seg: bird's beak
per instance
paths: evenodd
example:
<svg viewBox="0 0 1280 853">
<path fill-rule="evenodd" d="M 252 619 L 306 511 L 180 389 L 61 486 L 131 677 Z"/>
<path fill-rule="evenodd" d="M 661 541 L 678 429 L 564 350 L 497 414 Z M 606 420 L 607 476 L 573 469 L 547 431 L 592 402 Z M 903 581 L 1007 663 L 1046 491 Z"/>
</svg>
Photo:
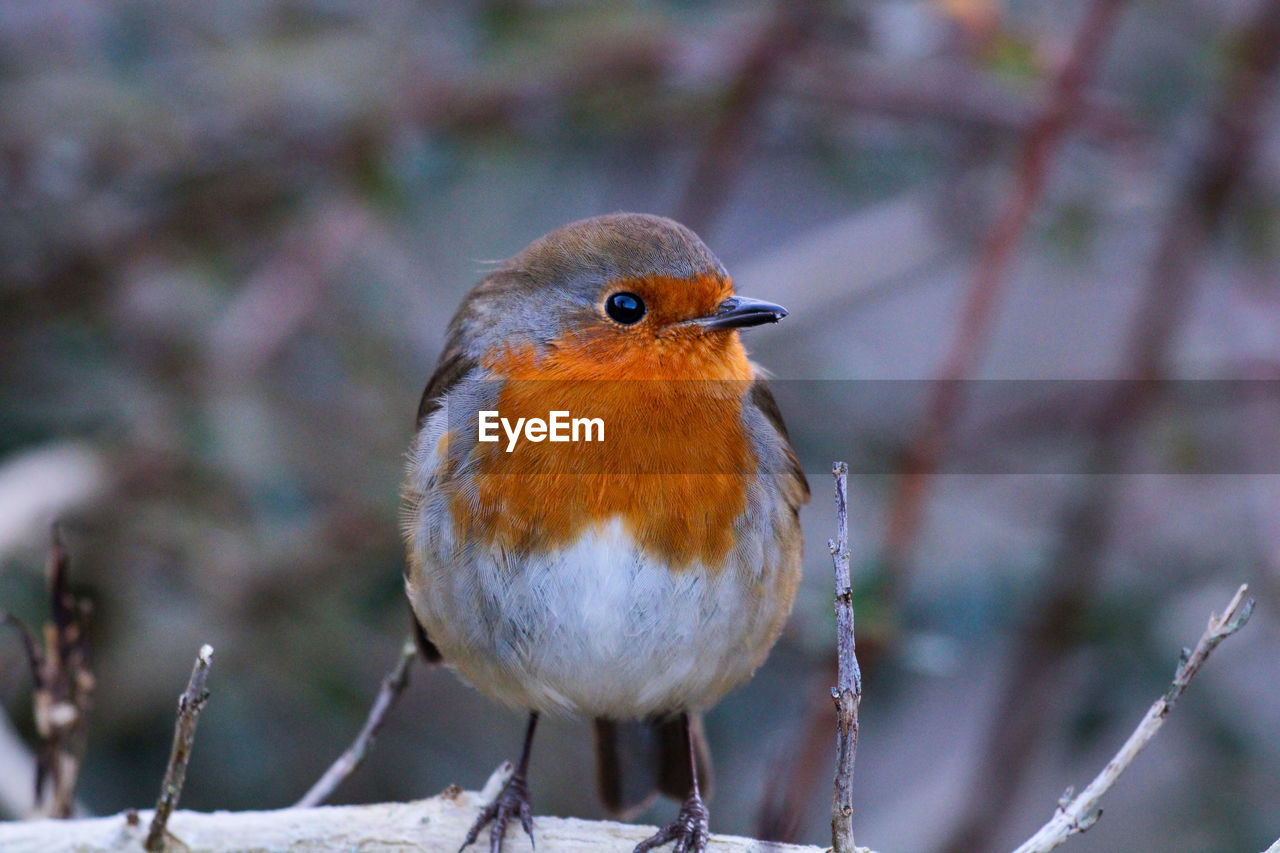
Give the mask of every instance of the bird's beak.
<svg viewBox="0 0 1280 853">
<path fill-rule="evenodd" d="M 707 329 L 743 328 L 777 322 L 788 314 L 787 310 L 781 306 L 773 303 L 741 296 L 733 296 L 723 301 L 713 314 L 696 319 L 691 322 Z"/>
</svg>

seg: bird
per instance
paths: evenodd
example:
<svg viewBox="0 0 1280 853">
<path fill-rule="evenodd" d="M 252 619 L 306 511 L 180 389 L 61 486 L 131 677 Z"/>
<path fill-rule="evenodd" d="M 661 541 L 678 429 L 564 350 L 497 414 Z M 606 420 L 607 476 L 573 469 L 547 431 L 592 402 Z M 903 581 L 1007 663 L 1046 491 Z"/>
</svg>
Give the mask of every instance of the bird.
<svg viewBox="0 0 1280 853">
<path fill-rule="evenodd" d="M 810 490 L 763 369 L 749 361 L 739 331 L 785 318 L 781 305 L 741 296 L 721 262 L 692 230 L 666 217 L 620 212 L 569 223 L 536 240 L 486 275 L 464 299 L 448 327 L 443 351 L 422 396 L 401 495 L 405 585 L 423 656 L 446 665 L 487 697 L 528 714 L 520 757 L 501 792 L 481 810 L 460 848 L 465 849 L 489 826 L 491 853 L 501 852 L 508 825 L 516 818 L 533 840 L 528 770 L 535 729 L 542 714 L 567 714 L 592 720 L 599 795 L 609 812 L 626 817 L 661 792 L 682 803 L 676 819 L 636 846 L 639 853 L 672 843 L 676 853 L 702 853 L 707 847 L 710 762 L 700 715 L 761 666 L 789 617 L 802 570 L 800 514 Z"/>
</svg>

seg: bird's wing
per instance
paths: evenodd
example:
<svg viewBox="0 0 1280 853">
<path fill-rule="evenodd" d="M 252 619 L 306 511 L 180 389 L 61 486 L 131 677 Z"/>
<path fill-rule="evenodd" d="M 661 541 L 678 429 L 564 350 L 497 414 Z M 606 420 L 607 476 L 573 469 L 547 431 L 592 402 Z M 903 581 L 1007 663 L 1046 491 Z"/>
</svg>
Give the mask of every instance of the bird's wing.
<svg viewBox="0 0 1280 853">
<path fill-rule="evenodd" d="M 443 397 L 460 381 L 478 366 L 477 362 L 466 354 L 464 350 L 455 344 L 447 346 L 425 388 L 418 407 L 416 428 L 420 430 L 428 417 L 441 406 Z"/>
<path fill-rule="evenodd" d="M 786 461 L 785 482 L 787 500 L 794 511 L 809 501 L 810 492 L 806 477 L 791 444 L 788 432 L 779 407 L 766 379 L 758 370 L 749 392 L 749 402 L 761 412 L 782 439 L 785 449 Z"/>
<path fill-rule="evenodd" d="M 425 388 L 417 412 L 416 429 L 420 430 L 432 413 L 439 409 L 446 394 L 478 366 L 466 353 L 452 341 L 447 346 Z M 416 644 L 424 660 L 430 664 L 440 663 L 444 658 L 439 649 L 431 640 L 423 627 L 411 610 L 411 620 Z M 408 562 L 404 571 L 408 573 Z"/>
</svg>

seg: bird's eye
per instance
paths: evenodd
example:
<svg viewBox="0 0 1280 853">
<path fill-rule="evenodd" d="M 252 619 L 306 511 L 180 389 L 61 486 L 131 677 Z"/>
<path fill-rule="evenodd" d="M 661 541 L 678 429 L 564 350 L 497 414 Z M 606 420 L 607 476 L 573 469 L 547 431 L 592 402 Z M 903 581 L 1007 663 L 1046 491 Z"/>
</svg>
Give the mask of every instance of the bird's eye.
<svg viewBox="0 0 1280 853">
<path fill-rule="evenodd" d="M 629 292 L 619 292 L 611 295 L 607 298 L 605 308 L 606 312 L 611 319 L 623 325 L 632 325 L 640 321 L 646 313 L 646 305 L 639 295 Z"/>
</svg>

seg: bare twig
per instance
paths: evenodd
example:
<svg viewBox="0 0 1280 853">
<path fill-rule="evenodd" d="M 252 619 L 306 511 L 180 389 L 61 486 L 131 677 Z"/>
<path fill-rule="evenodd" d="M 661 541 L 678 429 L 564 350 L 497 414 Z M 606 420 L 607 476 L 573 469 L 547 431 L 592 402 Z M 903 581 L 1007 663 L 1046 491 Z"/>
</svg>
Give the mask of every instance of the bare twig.
<svg viewBox="0 0 1280 853">
<path fill-rule="evenodd" d="M 37 793 L 41 796 L 45 779 L 51 783 L 51 799 L 42 805 L 52 817 L 69 817 L 73 809 L 75 791 L 86 745 L 88 713 L 95 682 L 88 665 L 88 632 L 92 608 L 90 602 L 75 597 L 69 590 L 69 558 L 55 523 L 47 566 L 52 621 L 44 626 L 46 652 L 42 659 L 42 674 L 35 696 L 36 725 L 41 737 L 37 775 Z"/>
<path fill-rule="evenodd" d="M 1043 193 L 1054 155 L 1078 111 L 1083 94 L 1097 67 L 1104 43 L 1113 29 L 1122 0 L 1094 0 L 1087 9 L 1067 59 L 1053 83 L 1044 108 L 1029 129 L 1006 204 L 982 244 L 977 265 L 962 307 L 954 338 L 939 369 L 928 400 L 921 432 L 908 450 L 890 507 L 883 551 L 892 584 L 900 591 L 907 556 L 917 535 L 927 487 L 940 462 L 944 446 L 959 417 L 963 404 L 960 381 L 971 375 L 983 349 L 994 319 L 994 307 L 1006 281 L 1008 270 L 1026 232 L 1028 222 Z"/>
<path fill-rule="evenodd" d="M 86 743 L 87 719 L 94 682 L 88 663 L 87 645 L 91 606 L 87 600 L 76 598 L 68 589 L 69 559 L 55 524 L 47 565 L 47 575 L 50 594 L 50 621 L 43 625 L 43 644 L 34 632 L 12 614 L 0 612 L 0 623 L 14 626 L 21 636 L 33 679 L 33 712 L 37 736 L 34 800 L 38 809 L 49 817 L 68 818 L 73 811 L 75 790 Z"/>
<path fill-rule="evenodd" d="M 205 687 L 213 650 L 212 646 L 204 644 L 199 651 L 186 690 L 180 695 L 173 744 L 160 795 L 145 843 L 145 849 L 153 853 L 167 849 L 167 822 L 177 803 L 180 796 L 193 744 L 199 714 L 210 695 Z"/>
<path fill-rule="evenodd" d="M 1221 616 L 1211 615 L 1207 628 L 1192 652 L 1184 649 L 1169 690 L 1154 702 L 1135 730 L 1103 769 L 1081 793 L 1073 797 L 1070 788 L 1064 795 L 1055 814 L 1037 833 L 1017 848 L 1015 853 L 1045 853 L 1057 847 L 1072 835 L 1084 832 L 1102 815 L 1096 804 L 1162 727 L 1169 713 L 1207 658 L 1222 641 L 1242 628 L 1249 618 L 1255 605 L 1254 599 L 1247 595 L 1248 585 L 1241 585 Z"/>
<path fill-rule="evenodd" d="M 15 729 L 8 715 L 0 707 L 0 765 L 7 770 L 0 775 L 0 819 L 28 819 L 41 816 L 36 787 L 33 783 L 38 773 L 38 759 L 36 753 L 29 748 Z M 0 623 L 13 624 L 23 633 L 24 643 L 33 674 L 33 684 L 39 684 L 41 655 L 33 634 L 18 620 L 10 614 L 0 612 Z M 70 810 L 71 815 L 86 816 L 90 812 L 80 801 L 74 800 Z"/>
<path fill-rule="evenodd" d="M 413 638 L 408 638 L 403 644 L 399 658 L 393 669 L 384 677 L 378 693 L 362 728 L 352 743 L 293 807 L 299 808 L 314 807 L 324 802 L 342 782 L 356 770 L 367 756 L 389 712 L 408 684 L 409 668 L 417 654 L 417 648 Z"/>
<path fill-rule="evenodd" d="M 862 692 L 861 675 L 856 655 L 847 514 L 847 463 L 837 462 L 833 466 L 837 520 L 837 539 L 827 542 L 833 559 L 836 589 L 835 601 L 838 663 L 837 684 L 831 691 L 837 711 L 837 755 L 831 821 L 833 850 L 837 853 L 854 853 L 855 849 L 852 825 L 852 783 L 859 729 L 858 716 Z"/>
</svg>

